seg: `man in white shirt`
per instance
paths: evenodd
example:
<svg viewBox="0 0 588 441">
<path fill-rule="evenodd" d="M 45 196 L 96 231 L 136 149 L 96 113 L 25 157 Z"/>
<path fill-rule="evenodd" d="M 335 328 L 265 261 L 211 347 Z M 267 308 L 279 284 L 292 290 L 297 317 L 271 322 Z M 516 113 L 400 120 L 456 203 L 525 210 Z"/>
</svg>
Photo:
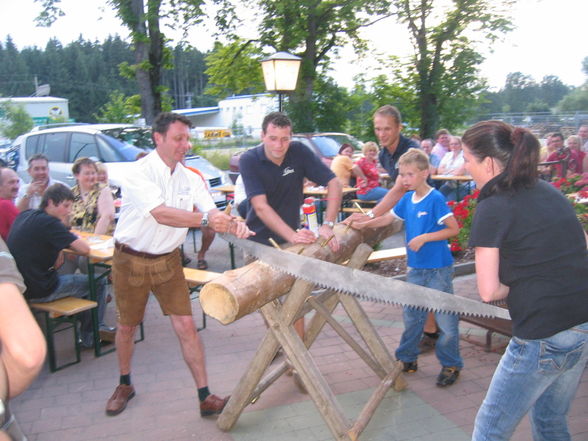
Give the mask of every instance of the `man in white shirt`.
<svg viewBox="0 0 588 441">
<path fill-rule="evenodd" d="M 446 129 L 439 129 L 435 135 L 436 143 L 431 152 L 431 154 L 436 156 L 441 160 L 445 155 L 445 154 L 449 152 L 450 132 Z"/>
<path fill-rule="evenodd" d="M 192 173 L 180 163 L 190 148 L 190 121 L 181 115 L 163 112 L 154 121 L 152 133 L 157 149 L 131 165 L 122 187 L 122 203 L 120 217 L 114 234 L 115 244 L 112 275 L 117 307 L 117 323 L 116 343 L 120 372 L 120 383 L 107 403 L 106 414 L 112 416 L 121 413 L 135 393 L 130 377 L 135 329 L 142 321 L 150 291 L 154 293 L 164 314 L 169 315 L 174 330 L 179 340 L 183 355 L 198 388 L 201 417 L 220 414 L 227 400 L 209 393 L 203 346 L 193 321 L 188 288 L 183 274 L 179 246 L 184 243 L 189 228 L 208 225 L 218 232 L 228 232 L 240 238 L 247 238 L 252 234 L 244 223 L 218 210 L 202 180 L 193 178 Z M 199 211 L 192 211 L 195 205 Z"/>
<path fill-rule="evenodd" d="M 31 178 L 31 182 L 20 187 L 17 197 L 16 205 L 20 212 L 29 209 L 38 209 L 43 195 L 47 188 L 54 184 L 58 183 L 64 185 L 65 184 L 57 180 L 51 179 L 49 173 L 49 159 L 44 155 L 39 153 L 30 157 L 28 161 L 28 172 Z"/>
</svg>

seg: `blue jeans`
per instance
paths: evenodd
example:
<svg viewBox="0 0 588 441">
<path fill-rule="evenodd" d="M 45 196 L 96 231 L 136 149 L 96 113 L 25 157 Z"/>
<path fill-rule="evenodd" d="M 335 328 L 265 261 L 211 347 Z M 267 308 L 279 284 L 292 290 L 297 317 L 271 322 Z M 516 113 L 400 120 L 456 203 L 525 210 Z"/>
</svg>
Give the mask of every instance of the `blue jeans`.
<svg viewBox="0 0 588 441">
<path fill-rule="evenodd" d="M 588 359 L 588 322 L 558 333 L 545 339 L 529 340 L 513 337 L 495 372 L 486 396 L 478 412 L 475 422 L 473 441 L 490 440 L 494 441 L 509 440 L 523 416 L 531 411 L 530 417 L 534 441 L 567 441 L 571 440 L 567 425 L 567 414 Z"/>
<path fill-rule="evenodd" d="M 435 346 L 436 355 L 442 367 L 456 367 L 460 369 L 464 366 L 459 350 L 459 318 L 458 314 L 442 313 L 435 313 L 435 318 L 440 331 L 440 335 Z M 404 362 L 411 362 L 416 361 L 419 353 L 418 345 L 422 337 L 424 326 L 428 312 L 410 307 L 404 307 L 403 316 L 405 329 L 402 335 L 396 354 L 397 359 Z M 452 278 L 453 274 L 453 266 L 429 269 L 411 268 L 407 275 L 407 282 L 445 292 L 449 295 L 453 294 Z"/>
<path fill-rule="evenodd" d="M 48 296 L 33 300 L 40 303 L 52 301 L 69 296 L 79 298 L 89 298 L 90 293 L 88 276 L 83 274 L 68 274 L 64 275 L 59 275 L 59 282 L 57 288 Z M 83 343 L 88 346 L 93 345 L 93 336 L 91 310 L 87 310 L 79 314 L 81 325 L 81 335 Z M 106 307 L 105 296 L 105 279 L 100 279 L 97 283 L 96 297 L 98 312 L 98 319 L 100 327 L 104 325 L 104 316 Z"/>
<path fill-rule="evenodd" d="M 378 202 L 388 193 L 388 189 L 381 187 L 375 187 L 368 191 L 367 193 L 363 194 L 357 194 L 358 199 L 365 201 L 372 200 L 374 200 Z"/>
</svg>

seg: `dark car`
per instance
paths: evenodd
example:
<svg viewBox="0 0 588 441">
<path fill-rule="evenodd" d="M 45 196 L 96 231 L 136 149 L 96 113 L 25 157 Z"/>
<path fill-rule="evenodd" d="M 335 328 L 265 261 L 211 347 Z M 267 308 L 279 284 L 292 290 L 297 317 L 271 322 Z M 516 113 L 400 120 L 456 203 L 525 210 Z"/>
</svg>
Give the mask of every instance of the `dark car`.
<svg viewBox="0 0 588 441">
<path fill-rule="evenodd" d="M 329 167 L 332 161 L 337 154 L 342 144 L 347 143 L 352 145 L 357 152 L 361 151 L 362 143 L 352 136 L 344 133 L 324 132 L 326 133 L 308 133 L 294 134 L 291 141 L 297 141 L 302 143 L 320 158 Z M 230 160 L 230 173 L 239 174 L 239 163 L 240 155 L 245 151 L 241 151 L 234 154 Z"/>
</svg>

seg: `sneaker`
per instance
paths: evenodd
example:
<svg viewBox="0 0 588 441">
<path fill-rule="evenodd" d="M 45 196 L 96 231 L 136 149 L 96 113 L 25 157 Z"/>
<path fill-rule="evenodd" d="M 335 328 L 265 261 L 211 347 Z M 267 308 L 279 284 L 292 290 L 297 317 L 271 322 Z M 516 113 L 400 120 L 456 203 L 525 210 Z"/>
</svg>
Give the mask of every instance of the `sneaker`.
<svg viewBox="0 0 588 441">
<path fill-rule="evenodd" d="M 217 415 L 221 413 L 229 399 L 229 396 L 225 397 L 224 399 L 212 394 L 200 403 L 200 412 L 202 417 Z"/>
<path fill-rule="evenodd" d="M 437 378 L 436 385 L 439 387 L 444 387 L 449 386 L 454 384 L 459 377 L 460 369 L 456 367 L 443 367 L 440 373 Z"/>
<path fill-rule="evenodd" d="M 418 368 L 417 362 L 416 360 L 412 362 L 403 362 L 403 372 L 408 373 L 413 373 L 417 372 Z"/>
<path fill-rule="evenodd" d="M 110 416 L 115 416 L 122 412 L 126 407 L 129 400 L 135 396 L 135 391 L 133 385 L 129 385 L 119 384 L 110 398 L 107 403 L 106 410 L 106 414 Z"/>
</svg>

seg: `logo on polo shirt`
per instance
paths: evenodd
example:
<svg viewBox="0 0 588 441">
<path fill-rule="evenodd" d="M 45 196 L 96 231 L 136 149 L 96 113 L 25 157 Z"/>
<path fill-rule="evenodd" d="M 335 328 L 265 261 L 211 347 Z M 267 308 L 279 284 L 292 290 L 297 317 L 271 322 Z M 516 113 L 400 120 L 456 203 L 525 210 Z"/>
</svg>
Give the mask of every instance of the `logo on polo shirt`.
<svg viewBox="0 0 588 441">
<path fill-rule="evenodd" d="M 295 170 L 291 167 L 286 167 L 283 171 L 282 177 L 283 175 L 283 177 L 288 175 L 292 173 L 295 173 Z"/>
<path fill-rule="evenodd" d="M 419 211 L 417 214 L 417 218 L 421 218 L 420 217 L 428 215 L 428 212 L 424 211 Z"/>
</svg>

